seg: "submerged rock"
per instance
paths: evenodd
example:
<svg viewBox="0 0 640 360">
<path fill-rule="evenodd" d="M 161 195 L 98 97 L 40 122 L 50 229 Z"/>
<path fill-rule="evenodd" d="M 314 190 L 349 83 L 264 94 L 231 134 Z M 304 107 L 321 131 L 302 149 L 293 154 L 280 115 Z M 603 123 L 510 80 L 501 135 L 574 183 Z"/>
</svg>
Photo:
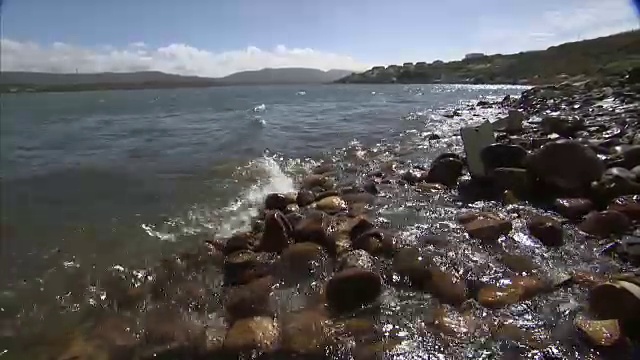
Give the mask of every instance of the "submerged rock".
<svg viewBox="0 0 640 360">
<path fill-rule="evenodd" d="M 512 225 L 511 222 L 491 213 L 470 213 L 468 214 L 464 214 L 457 219 L 459 221 L 471 237 L 476 238 L 484 242 L 493 242 L 499 239 L 500 236 L 508 234 L 512 229 Z"/>
<path fill-rule="evenodd" d="M 581 333 L 585 335 L 592 345 L 599 346 L 611 346 L 616 344 L 622 339 L 620 326 L 617 320 L 613 319 L 607 320 L 589 320 L 582 318 L 576 319 L 574 323 L 576 327 Z"/>
<path fill-rule="evenodd" d="M 553 247 L 562 246 L 564 242 L 563 237 L 564 233 L 561 224 L 556 220 L 550 217 L 544 216 L 537 216 L 527 221 L 527 227 L 531 235 L 535 237 L 539 240 L 546 246 Z"/>
<path fill-rule="evenodd" d="M 508 284 L 503 286 L 489 285 L 480 288 L 477 297 L 479 303 L 488 308 L 502 308 L 514 304 L 518 302 L 527 300 L 548 289 L 548 285 L 540 279 L 529 277 L 520 277 L 513 277 Z"/>
<path fill-rule="evenodd" d="M 255 316 L 269 316 L 273 314 L 273 311 L 271 298 L 274 281 L 272 277 L 264 277 L 247 284 L 238 286 L 232 288 L 228 288 L 225 294 L 224 304 L 228 322 L 231 323 L 239 319 Z"/>
<path fill-rule="evenodd" d="M 286 314 L 282 322 L 281 341 L 281 348 L 282 352 L 290 356 L 323 356 L 329 347 L 334 343 L 330 326 L 330 320 L 323 314 L 317 311 L 307 311 L 291 314 Z"/>
<path fill-rule="evenodd" d="M 640 196 L 625 196 L 614 199 L 607 209 L 619 212 L 623 214 L 633 221 L 640 221 Z"/>
<path fill-rule="evenodd" d="M 276 348 L 279 337 L 279 329 L 277 324 L 271 317 L 253 317 L 237 321 L 228 331 L 224 341 L 224 347 L 225 351 L 231 354 L 239 354 L 256 352 L 259 354 L 273 352 Z"/>
<path fill-rule="evenodd" d="M 635 327 L 640 326 L 640 285 L 627 281 L 613 281 L 598 284 L 590 290 L 588 298 L 589 310 L 600 319 L 615 319 L 620 320 L 623 324 Z"/>
</svg>

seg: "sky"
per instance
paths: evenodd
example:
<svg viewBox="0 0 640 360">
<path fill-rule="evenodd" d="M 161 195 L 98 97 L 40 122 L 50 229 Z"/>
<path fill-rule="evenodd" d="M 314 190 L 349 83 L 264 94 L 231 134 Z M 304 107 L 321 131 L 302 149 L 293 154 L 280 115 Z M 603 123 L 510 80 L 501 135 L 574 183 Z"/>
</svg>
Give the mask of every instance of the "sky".
<svg viewBox="0 0 640 360">
<path fill-rule="evenodd" d="M 467 53 L 503 54 L 545 48 L 565 42 L 596 37 L 639 28 L 640 22 L 631 0 L 357 0 L 108 0 L 0 0 L 0 69 L 4 71 L 84 72 L 155 70 L 185 75 L 222 76 L 238 71 L 274 67 L 310 67 L 324 69 L 364 70 L 374 65 L 387 65 L 408 62 L 461 59 Z"/>
</svg>

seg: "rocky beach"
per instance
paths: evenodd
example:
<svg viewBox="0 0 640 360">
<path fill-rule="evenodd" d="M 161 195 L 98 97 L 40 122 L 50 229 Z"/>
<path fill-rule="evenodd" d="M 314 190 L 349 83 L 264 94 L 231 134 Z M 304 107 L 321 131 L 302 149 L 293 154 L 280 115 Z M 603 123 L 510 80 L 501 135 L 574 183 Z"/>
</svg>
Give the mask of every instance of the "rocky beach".
<svg viewBox="0 0 640 360">
<path fill-rule="evenodd" d="M 249 231 L 237 232 L 229 237 L 212 236 L 193 248 L 163 259 L 153 267 L 133 270 L 116 265 L 91 284 L 76 283 L 60 302 L 76 304 L 80 325 L 42 338 L 34 328 L 14 332 L 27 340 L 21 349 L 36 359 L 202 359 L 249 358 L 272 359 L 380 359 L 384 358 L 501 359 L 638 359 L 640 342 L 640 113 L 640 68 L 626 75 L 530 88 L 517 97 L 507 96 L 501 101 L 482 101 L 442 111 L 443 118 L 452 122 L 461 117 L 491 122 L 496 141 L 473 154 L 466 153 L 458 130 L 445 135 L 437 127 L 400 146 L 352 147 L 334 157 L 316 163 L 296 179 L 296 192 L 270 193 L 264 199 Z M 432 146 L 440 151 L 427 159 L 413 149 Z M 483 176 L 469 173 L 473 157 L 481 160 Z M 390 204 L 402 204 L 405 215 L 387 213 Z"/>
</svg>

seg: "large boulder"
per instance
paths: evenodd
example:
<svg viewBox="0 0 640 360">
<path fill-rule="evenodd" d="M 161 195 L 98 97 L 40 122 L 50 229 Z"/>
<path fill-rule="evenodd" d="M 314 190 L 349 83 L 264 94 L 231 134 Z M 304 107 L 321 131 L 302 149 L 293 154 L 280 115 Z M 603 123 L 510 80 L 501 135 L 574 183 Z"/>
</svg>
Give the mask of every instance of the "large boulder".
<svg viewBox="0 0 640 360">
<path fill-rule="evenodd" d="M 528 165 L 531 171 L 540 178 L 541 181 L 564 194 L 582 194 L 588 191 L 592 182 L 600 179 L 604 173 L 605 167 L 603 161 L 599 159 L 595 152 L 588 147 L 576 141 L 566 140 L 560 140 L 545 145 L 533 154 L 528 161 Z"/>
<path fill-rule="evenodd" d="M 268 274 L 272 266 L 271 259 L 263 253 L 257 253 L 249 251 L 239 251 L 228 255 L 225 257 L 224 266 L 224 285 L 238 285 L 245 284 Z"/>
<path fill-rule="evenodd" d="M 316 208 L 329 214 L 334 214 L 343 211 L 347 210 L 347 205 L 344 200 L 337 196 L 328 196 L 316 202 Z"/>
<path fill-rule="evenodd" d="M 285 211 L 286 207 L 291 203 L 295 203 L 295 199 L 291 196 L 279 193 L 272 193 L 267 195 L 265 199 L 265 210 L 274 210 Z"/>
<path fill-rule="evenodd" d="M 628 169 L 620 167 L 614 167 L 606 170 L 601 179 L 592 185 L 593 191 L 599 196 L 605 200 L 625 195 L 640 194 L 640 184 L 636 180 L 636 176 Z"/>
<path fill-rule="evenodd" d="M 508 190 L 512 191 L 517 195 L 521 197 L 525 197 L 529 196 L 532 190 L 532 183 L 530 175 L 526 169 L 516 168 L 497 168 L 493 170 L 493 177 L 496 184 L 501 190 Z"/>
<path fill-rule="evenodd" d="M 543 118 L 540 124 L 540 126 L 543 132 L 549 134 L 555 133 L 562 136 L 567 137 L 572 137 L 579 131 L 584 129 L 585 123 L 583 119 L 576 117 L 564 117 L 560 116 L 548 115 Z"/>
<path fill-rule="evenodd" d="M 527 156 L 527 151 L 519 145 L 493 144 L 482 149 L 480 155 L 486 171 L 490 173 L 497 168 L 525 168 L 525 160 Z"/>
<path fill-rule="evenodd" d="M 294 240 L 299 243 L 304 242 L 311 242 L 322 246 L 331 254 L 335 254 L 336 249 L 335 242 L 329 235 L 329 227 L 331 224 L 330 220 L 326 214 L 314 212 L 308 215 L 304 219 L 300 220 L 296 227 L 294 228 L 293 235 Z"/>
<path fill-rule="evenodd" d="M 282 320 L 281 341 L 281 350 L 284 354 L 295 357 L 315 356 L 321 358 L 333 343 L 330 320 L 321 312 L 309 310 L 291 314 L 286 314 Z"/>
<path fill-rule="evenodd" d="M 315 194 L 309 190 L 300 190 L 297 195 L 296 200 L 297 205 L 301 207 L 307 206 L 311 204 L 315 201 Z"/>
<path fill-rule="evenodd" d="M 574 323 L 576 327 L 589 341 L 593 346 L 613 346 L 622 340 L 622 332 L 618 320 L 614 319 L 606 320 L 593 320 L 582 318 L 577 318 Z"/>
<path fill-rule="evenodd" d="M 638 281 L 615 280 L 610 282 L 601 283 L 592 288 L 589 293 L 588 299 L 589 309 L 591 313 L 602 319 L 616 319 L 626 326 L 635 327 L 637 330 L 640 325 L 640 286 Z"/>
</svg>

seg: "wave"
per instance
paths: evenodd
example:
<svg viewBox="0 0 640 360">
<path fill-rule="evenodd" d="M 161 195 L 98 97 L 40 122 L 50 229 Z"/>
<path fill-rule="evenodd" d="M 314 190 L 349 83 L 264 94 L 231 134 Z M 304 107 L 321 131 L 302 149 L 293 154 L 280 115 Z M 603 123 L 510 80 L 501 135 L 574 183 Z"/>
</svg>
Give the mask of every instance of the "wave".
<svg viewBox="0 0 640 360">
<path fill-rule="evenodd" d="M 275 157 L 263 156 L 242 167 L 238 168 L 234 177 L 248 177 L 256 178 L 255 182 L 244 190 L 226 206 L 222 208 L 212 209 L 208 204 L 195 205 L 184 216 L 171 219 L 158 226 L 147 224 L 141 224 L 142 229 L 151 237 L 164 241 L 175 241 L 181 236 L 201 234 L 210 234 L 214 237 L 219 238 L 230 237 L 234 232 L 250 230 L 252 219 L 257 215 L 266 195 L 276 192 L 283 193 L 295 191 L 293 178 L 286 174 Z"/>
</svg>

